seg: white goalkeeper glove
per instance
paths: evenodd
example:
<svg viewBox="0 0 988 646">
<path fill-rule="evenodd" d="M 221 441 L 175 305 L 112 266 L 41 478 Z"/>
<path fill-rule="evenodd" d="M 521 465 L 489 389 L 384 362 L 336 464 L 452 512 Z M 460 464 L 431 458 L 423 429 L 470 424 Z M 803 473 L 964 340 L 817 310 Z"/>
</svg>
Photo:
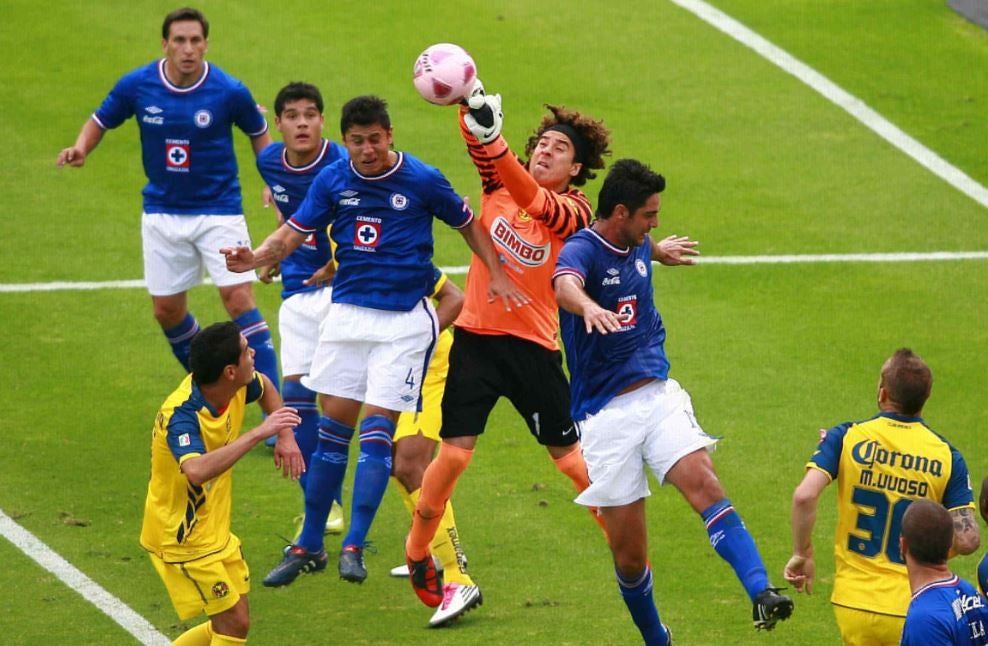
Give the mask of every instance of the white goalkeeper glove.
<svg viewBox="0 0 988 646">
<path fill-rule="evenodd" d="M 501 132 L 503 121 L 503 114 L 501 108 L 501 98 L 499 94 L 487 95 L 483 93 L 483 88 L 481 84 L 479 94 L 476 87 L 468 99 L 469 110 L 464 116 L 464 121 L 471 133 L 483 144 L 488 144 L 497 139 Z"/>
</svg>

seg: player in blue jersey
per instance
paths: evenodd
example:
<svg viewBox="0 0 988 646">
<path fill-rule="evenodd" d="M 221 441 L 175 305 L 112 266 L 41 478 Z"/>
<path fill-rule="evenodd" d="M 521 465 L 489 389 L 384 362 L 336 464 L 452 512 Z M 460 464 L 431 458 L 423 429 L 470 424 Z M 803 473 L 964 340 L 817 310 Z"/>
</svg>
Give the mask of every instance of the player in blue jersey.
<svg viewBox="0 0 988 646">
<path fill-rule="evenodd" d="M 308 373 L 319 336 L 319 327 L 331 302 L 330 280 L 334 270 L 330 242 L 325 229 L 317 229 L 301 245 L 279 263 L 259 268 L 262 282 L 270 282 L 277 275 L 281 274 L 283 302 L 279 312 L 280 352 L 285 404 L 298 410 L 302 421 L 296 429 L 296 439 L 308 465 L 317 441 L 319 415 L 316 405 L 316 393 L 303 386 L 300 378 Z M 276 96 L 274 104 L 276 126 L 284 141 L 271 144 L 257 155 L 257 167 L 269 190 L 280 224 L 293 215 L 303 200 L 313 180 L 322 169 L 339 159 L 348 157 L 345 147 L 322 137 L 324 101 L 318 88 L 310 84 L 295 82 L 284 86 Z M 327 524 L 327 531 L 342 531 L 343 521 L 340 490 L 334 496 L 333 512 Z M 304 492 L 306 478 L 299 480 Z"/>
<path fill-rule="evenodd" d="M 333 280 L 333 302 L 320 330 L 319 344 L 304 385 L 320 394 L 321 419 L 318 445 L 307 476 L 305 521 L 298 541 L 263 582 L 271 587 L 290 584 L 300 573 L 324 569 L 328 558 L 324 549 L 323 530 L 335 490 L 346 471 L 349 445 L 362 407 L 364 415 L 359 428 L 360 456 L 355 475 L 351 525 L 338 562 L 341 578 L 360 583 L 368 576 L 362 557 L 367 533 L 385 490 L 391 469 L 392 440 L 399 412 L 418 410 L 422 381 L 438 331 L 435 311 L 430 299 L 433 288 L 433 217 L 458 230 L 493 275 L 489 298 L 502 298 L 506 306 L 522 306 L 524 297 L 503 273 L 488 235 L 475 222 L 473 213 L 440 172 L 404 152 L 392 150 L 393 136 L 386 103 L 378 97 L 364 96 L 350 100 L 342 109 L 341 131 L 350 159 L 335 162 L 320 172 L 296 213 L 255 250 L 242 246 L 222 249 L 231 271 L 245 271 L 282 260 L 313 233 L 331 224 L 338 268 Z"/>
<path fill-rule="evenodd" d="M 877 391 L 878 415 L 862 421 L 844 423 L 827 430 L 821 429 L 821 438 L 794 493 L 791 512 L 793 554 L 784 568 L 784 576 L 799 591 L 811 592 L 816 573 L 812 537 L 820 496 L 831 482 L 837 481 L 837 522 L 834 539 L 835 571 L 831 601 L 844 644 L 898 644 L 909 602 L 908 575 L 899 543 L 902 515 L 913 500 L 928 499 L 946 506 L 955 521 L 953 554 L 971 554 L 980 543 L 968 470 L 962 455 L 940 435 L 929 428 L 920 414 L 932 390 L 933 377 L 929 366 L 907 347 L 897 350 L 882 366 Z"/>
<path fill-rule="evenodd" d="M 901 642 L 902 646 L 988 646 L 988 600 L 969 583 L 951 572 L 947 565 L 948 556 L 954 541 L 954 523 L 950 513 L 941 505 L 925 498 L 910 503 L 903 515 L 899 549 L 905 558 L 912 595 L 905 621 Z"/>
<path fill-rule="evenodd" d="M 983 595 L 988 595 L 988 552 L 982 558 L 979 564 L 977 572 L 977 580 L 979 589 Z M 982 482 L 979 497 L 979 508 L 980 514 L 983 520 L 988 524 L 988 476 Z"/>
<path fill-rule="evenodd" d="M 187 290 L 202 282 L 203 268 L 207 269 L 231 318 L 237 323 L 255 350 L 257 368 L 278 385 L 277 360 L 267 323 L 256 307 L 250 280 L 227 269 L 215 249 L 234 244 L 249 244 L 249 234 L 244 217 L 231 126 L 235 125 L 250 137 L 255 155 L 272 142 L 265 121 L 246 86 L 204 59 L 208 43 L 208 22 L 198 10 L 184 7 L 167 15 L 162 26 L 163 58 L 135 70 L 121 78 L 81 130 L 74 145 L 59 152 L 57 164 L 81 167 L 106 133 L 134 116 L 140 130 L 143 166 L 148 181 L 143 190 L 142 238 L 145 282 L 152 299 L 155 316 L 180 363 L 187 371 L 190 342 L 200 327 L 187 306 Z"/>
<path fill-rule="evenodd" d="M 665 327 L 653 300 L 652 261 L 682 265 L 688 238 L 674 235 L 656 243 L 648 233 L 656 226 L 665 179 L 638 161 L 625 159 L 614 163 L 600 190 L 594 224 L 568 238 L 558 259 L 553 281 L 560 312 L 561 331 L 571 377 L 571 414 L 578 425 L 591 485 L 576 498 L 578 504 L 599 507 L 609 538 L 619 590 L 646 644 L 667 644 L 669 631 L 661 623 L 652 596 L 652 573 L 646 549 L 645 499 L 650 493 L 644 466 L 648 466 L 660 483 L 672 483 L 704 521 L 713 547 L 733 568 L 753 603 L 754 627 L 771 630 L 778 621 L 790 617 L 793 602 L 770 585 L 766 570 L 753 540 L 717 478 L 709 453 L 718 440 L 702 431 L 695 417 L 689 395 L 669 374 L 669 362 L 664 351 Z"/>
</svg>

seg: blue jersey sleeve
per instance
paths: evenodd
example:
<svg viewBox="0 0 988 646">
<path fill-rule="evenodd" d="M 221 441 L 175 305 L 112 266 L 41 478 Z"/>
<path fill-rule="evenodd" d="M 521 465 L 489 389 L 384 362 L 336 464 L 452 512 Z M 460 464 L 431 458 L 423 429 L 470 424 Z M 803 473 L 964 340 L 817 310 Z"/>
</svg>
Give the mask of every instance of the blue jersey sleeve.
<svg viewBox="0 0 988 646">
<path fill-rule="evenodd" d="M 590 270 L 590 262 L 593 255 L 591 246 L 581 237 L 573 237 L 566 241 L 557 259 L 556 267 L 553 276 L 553 281 L 557 277 L 564 274 L 576 276 L 584 285 Z"/>
<path fill-rule="evenodd" d="M 93 114 L 93 118 L 102 129 L 113 129 L 118 127 L 134 114 L 134 100 L 137 76 L 135 71 L 120 79 L 105 98 L 100 106 Z"/>
<path fill-rule="evenodd" d="M 251 137 L 259 136 L 265 133 L 268 128 L 267 123 L 247 87 L 240 82 L 232 93 L 233 108 L 231 113 L 235 124 L 246 134 Z"/>
<path fill-rule="evenodd" d="M 250 384 L 247 385 L 246 398 L 246 403 L 251 403 L 260 399 L 264 392 L 264 386 L 259 374 L 255 371 L 254 376 Z"/>
<path fill-rule="evenodd" d="M 430 168 L 429 184 L 432 188 L 429 208 L 435 216 L 453 228 L 458 229 L 465 227 L 474 219 L 474 213 L 467 203 L 454 190 L 444 175 L 436 169 Z"/>
<path fill-rule="evenodd" d="M 808 462 L 813 465 L 828 473 L 832 479 L 837 479 L 844 438 L 852 423 L 846 422 L 829 429 Z"/>
<path fill-rule="evenodd" d="M 336 214 L 336 206 L 333 200 L 334 193 L 333 186 L 337 162 L 321 170 L 316 177 L 299 207 L 287 222 L 291 227 L 300 232 L 308 235 L 320 228 L 324 229 L 335 221 Z M 337 163 L 347 163 L 345 160 Z"/>
<path fill-rule="evenodd" d="M 167 427 L 167 443 L 176 461 L 181 461 L 182 457 L 189 454 L 204 454 L 206 450 L 201 434 L 197 413 L 190 408 L 180 407 L 173 412 Z"/>
<path fill-rule="evenodd" d="M 964 507 L 973 503 L 973 496 L 968 469 L 965 460 L 958 450 L 951 446 L 952 466 L 950 479 L 947 484 L 942 503 L 948 510 Z"/>
</svg>

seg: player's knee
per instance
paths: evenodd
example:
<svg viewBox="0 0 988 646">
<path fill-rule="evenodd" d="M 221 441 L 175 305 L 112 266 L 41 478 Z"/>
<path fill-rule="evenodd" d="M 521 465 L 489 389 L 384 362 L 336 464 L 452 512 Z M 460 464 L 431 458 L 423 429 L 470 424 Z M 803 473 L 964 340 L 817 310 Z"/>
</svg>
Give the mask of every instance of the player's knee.
<svg viewBox="0 0 988 646">
<path fill-rule="evenodd" d="M 256 306 L 251 283 L 242 283 L 242 284 L 221 288 L 219 291 L 222 302 L 229 315 L 232 319 L 240 316 L 256 308 Z"/>
<path fill-rule="evenodd" d="M 638 554 L 631 552 L 615 552 L 614 555 L 615 570 L 625 579 L 630 579 L 639 576 L 645 568 L 647 561 L 644 554 Z"/>
<path fill-rule="evenodd" d="M 230 610 L 211 617 L 212 629 L 214 633 L 225 635 L 241 639 L 246 639 L 250 625 L 250 617 L 246 609 L 239 604 Z"/>
<path fill-rule="evenodd" d="M 422 479 L 425 470 L 425 466 L 417 464 L 413 461 L 404 458 L 397 452 L 394 458 L 393 470 L 392 474 L 407 492 L 413 492 L 421 487 Z"/>
</svg>

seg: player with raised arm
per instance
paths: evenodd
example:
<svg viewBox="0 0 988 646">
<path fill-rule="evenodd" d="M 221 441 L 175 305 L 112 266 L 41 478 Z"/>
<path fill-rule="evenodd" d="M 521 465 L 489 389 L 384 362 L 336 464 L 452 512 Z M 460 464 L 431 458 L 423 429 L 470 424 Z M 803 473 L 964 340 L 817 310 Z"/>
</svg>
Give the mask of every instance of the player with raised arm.
<svg viewBox="0 0 988 646">
<path fill-rule="evenodd" d="M 954 539 L 954 522 L 949 512 L 940 504 L 927 499 L 919 499 L 909 504 L 903 515 L 900 539 L 900 551 L 905 559 L 912 594 L 904 625 L 901 646 L 988 646 L 988 600 L 969 583 L 950 571 L 947 561 Z"/>
<path fill-rule="evenodd" d="M 300 422 L 295 410 L 285 407 L 270 379 L 254 370 L 254 351 L 233 321 L 207 326 L 191 340 L 190 357 L 191 372 L 161 406 L 152 428 L 151 467 L 140 541 L 164 584 L 179 618 L 184 621 L 205 612 L 210 620 L 183 633 L 175 644 L 234 644 L 246 641 L 249 624 L 249 573 L 238 537 L 230 532 L 233 465 L 259 442 L 276 434 L 275 463 L 287 477 L 299 478 L 304 471 L 304 462 L 291 430 Z M 241 434 L 246 405 L 256 400 L 268 416 L 260 426 Z"/>
<path fill-rule="evenodd" d="M 696 244 L 681 236 L 670 236 L 657 243 L 648 233 L 657 225 L 665 179 L 640 162 L 627 159 L 615 162 L 601 187 L 594 224 L 569 238 L 558 258 L 553 281 L 571 381 L 572 413 L 580 431 L 591 485 L 577 496 L 576 503 L 598 508 L 605 523 L 620 593 L 646 644 L 664 645 L 672 641 L 662 624 L 652 597 L 652 572 L 647 553 L 645 499 L 650 493 L 644 466 L 650 469 L 661 484 L 672 483 L 703 520 L 713 548 L 732 567 L 752 603 L 754 627 L 771 630 L 777 622 L 788 618 L 793 610 L 792 601 L 770 585 L 766 569 L 754 541 L 720 483 L 709 454 L 718 441 L 703 431 L 696 420 L 689 394 L 669 374 L 670 365 L 664 347 L 666 331 L 654 301 L 651 263 L 691 264 L 683 252 Z"/>
<path fill-rule="evenodd" d="M 298 411 L 302 421 L 295 429 L 296 439 L 308 465 L 317 443 L 319 418 L 315 393 L 301 384 L 301 377 L 308 373 L 319 338 L 319 326 L 325 317 L 331 302 L 331 277 L 334 269 L 331 245 L 325 229 L 315 231 L 281 262 L 260 268 L 260 279 L 265 282 L 280 274 L 282 279 L 282 303 L 279 314 L 280 351 L 284 402 Z M 323 168 L 348 156 L 345 147 L 322 137 L 324 104 L 319 88 L 307 83 L 294 82 L 282 87 L 274 101 L 276 127 L 284 141 L 273 143 L 260 152 L 257 158 L 257 167 L 269 190 L 280 224 L 293 215 L 305 197 L 312 182 Z M 327 531 L 342 531 L 341 494 L 338 490 L 334 496 L 333 510 L 327 523 Z M 306 476 L 299 481 L 304 493 Z"/>
<path fill-rule="evenodd" d="M 148 181 L 143 190 L 142 237 L 145 281 L 153 303 L 154 315 L 170 344 L 173 354 L 188 372 L 189 346 L 200 325 L 188 310 L 187 291 L 202 281 L 203 268 L 207 269 L 232 320 L 237 323 L 256 352 L 257 367 L 278 387 L 277 361 L 268 325 L 256 307 L 250 278 L 228 271 L 215 250 L 222 246 L 249 244 L 231 132 L 234 125 L 249 136 L 255 155 L 272 142 L 267 125 L 247 87 L 204 59 L 208 46 L 209 24 L 200 11 L 186 7 L 169 13 L 162 26 L 163 58 L 124 75 L 82 128 L 74 145 L 59 152 L 56 165 L 81 167 L 107 131 L 134 117 L 140 130 L 144 171 Z"/>
<path fill-rule="evenodd" d="M 971 554 L 980 544 L 968 469 L 962 455 L 942 436 L 928 427 L 921 415 L 932 389 L 933 377 L 929 366 L 909 348 L 900 348 L 882 364 L 877 390 L 878 414 L 867 420 L 843 423 L 821 432 L 819 444 L 807 463 L 803 479 L 794 491 L 791 512 L 793 554 L 785 567 L 785 578 L 799 591 L 810 593 L 816 576 L 812 538 L 819 498 L 830 483 L 837 481 L 837 522 L 834 539 L 836 567 L 831 602 L 843 641 L 849 644 L 898 644 L 909 602 L 908 573 L 898 542 L 903 514 L 913 500 L 924 498 L 943 504 L 954 518 L 954 542 L 951 554 Z"/>
<path fill-rule="evenodd" d="M 339 266 L 333 281 L 333 300 L 320 331 L 320 339 L 309 373 L 301 383 L 320 395 L 321 418 L 317 448 L 312 457 L 306 487 L 306 515 L 298 541 L 263 581 L 268 586 L 288 585 L 302 572 L 325 569 L 327 559 L 322 534 L 334 493 L 346 472 L 349 445 L 362 407 L 364 416 L 359 429 L 360 455 L 355 476 L 350 529 L 343 542 L 339 563 L 340 578 L 360 584 L 368 575 L 362 558 L 367 534 L 388 482 L 392 464 L 392 441 L 399 412 L 418 410 L 422 382 L 438 331 L 435 310 L 429 298 L 433 282 L 432 255 L 433 244 L 432 225 L 434 216 L 457 230 L 494 275 L 487 297 L 515 307 L 523 297 L 504 274 L 487 234 L 477 225 L 472 212 L 439 171 L 404 152 L 392 150 L 393 132 L 385 101 L 366 95 L 349 101 L 342 108 L 341 133 L 350 157 L 322 169 L 296 213 L 253 252 L 249 247 L 222 248 L 231 271 L 246 271 L 282 260 L 310 235 L 331 224 Z"/>
</svg>

